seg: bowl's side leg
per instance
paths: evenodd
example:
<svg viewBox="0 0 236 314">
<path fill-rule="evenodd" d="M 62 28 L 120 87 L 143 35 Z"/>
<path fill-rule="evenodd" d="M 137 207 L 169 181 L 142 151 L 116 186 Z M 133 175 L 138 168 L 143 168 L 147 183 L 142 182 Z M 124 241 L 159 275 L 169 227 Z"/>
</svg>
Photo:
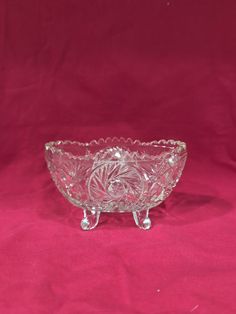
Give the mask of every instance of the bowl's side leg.
<svg viewBox="0 0 236 314">
<path fill-rule="evenodd" d="M 139 211 L 133 211 L 133 214 L 134 220 L 137 226 L 142 229 L 146 230 L 150 229 L 151 225 L 151 221 L 149 217 L 149 209 L 145 210 Z"/>
<path fill-rule="evenodd" d="M 99 211 L 93 211 L 83 210 L 84 217 L 83 218 L 81 221 L 81 228 L 84 230 L 89 230 L 94 229 L 97 225 L 99 221 L 100 213 Z"/>
</svg>

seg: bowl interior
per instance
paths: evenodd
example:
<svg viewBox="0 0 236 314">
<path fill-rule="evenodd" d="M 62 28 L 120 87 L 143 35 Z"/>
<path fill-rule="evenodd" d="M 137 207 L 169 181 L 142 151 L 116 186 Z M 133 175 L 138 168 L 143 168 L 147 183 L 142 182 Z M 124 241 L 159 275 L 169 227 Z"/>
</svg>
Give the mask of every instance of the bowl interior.
<svg viewBox="0 0 236 314">
<path fill-rule="evenodd" d="M 181 151 L 186 149 L 185 143 L 178 141 L 171 140 L 167 141 L 163 140 L 150 142 L 141 142 L 138 140 L 134 141 L 130 139 L 118 138 L 109 138 L 105 139 L 99 139 L 98 141 L 94 140 L 89 143 L 85 143 L 73 141 L 62 141 L 50 142 L 46 144 L 46 148 L 51 148 L 61 153 L 65 153 L 74 157 L 74 158 L 78 158 L 90 156 L 96 156 L 96 154 L 104 151 L 108 148 L 118 147 L 120 149 L 129 153 L 135 157 L 144 159 L 145 156 L 149 159 L 150 155 L 151 157 L 158 156 L 161 154 L 169 152 L 169 153 L 173 152 L 177 153 Z M 103 158 L 109 158 L 108 155 L 104 155 Z"/>
</svg>

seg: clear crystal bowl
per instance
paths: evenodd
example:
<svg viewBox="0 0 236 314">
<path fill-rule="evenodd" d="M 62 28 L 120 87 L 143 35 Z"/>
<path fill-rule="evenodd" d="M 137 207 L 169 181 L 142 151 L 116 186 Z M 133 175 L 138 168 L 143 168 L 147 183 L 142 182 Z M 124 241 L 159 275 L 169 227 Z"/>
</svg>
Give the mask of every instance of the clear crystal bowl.
<svg viewBox="0 0 236 314">
<path fill-rule="evenodd" d="M 187 157 L 186 145 L 184 142 L 172 140 L 163 140 L 148 142 L 142 142 L 138 140 L 119 138 L 102 138 L 98 140 L 94 140 L 89 143 L 84 143 L 72 141 L 60 141 L 50 142 L 45 144 L 45 156 L 47 164 L 53 180 L 61 193 L 74 205 L 83 209 L 83 218 L 81 222 L 81 226 L 83 230 L 90 230 L 97 226 L 101 212 L 132 212 L 136 225 L 142 229 L 148 229 L 152 226 L 149 216 L 149 209 L 157 206 L 167 198 L 177 183 L 182 173 Z"/>
</svg>

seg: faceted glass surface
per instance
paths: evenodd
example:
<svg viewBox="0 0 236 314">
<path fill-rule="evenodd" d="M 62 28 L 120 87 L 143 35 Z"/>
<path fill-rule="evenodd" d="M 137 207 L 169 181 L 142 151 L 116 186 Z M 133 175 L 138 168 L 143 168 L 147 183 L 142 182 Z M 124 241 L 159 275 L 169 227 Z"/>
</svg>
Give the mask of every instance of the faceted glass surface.
<svg viewBox="0 0 236 314">
<path fill-rule="evenodd" d="M 82 221 L 81 227 L 86 230 L 91 229 L 97 224 L 100 212 L 124 212 L 129 211 L 133 212 L 136 224 L 143 223 L 138 220 L 142 216 L 141 220 L 146 220 L 147 226 L 148 212 L 149 209 L 158 205 L 169 195 L 177 183 L 182 173 L 187 156 L 186 147 L 185 143 L 179 141 L 169 140 L 163 140 L 146 143 L 136 140 L 120 138 L 109 138 L 85 143 L 66 141 L 48 142 L 45 146 L 45 156 L 50 173 L 59 191 L 73 204 L 84 209 L 84 218 L 90 225 L 86 227 Z M 94 216 L 89 221 L 88 216 Z M 96 220 L 92 224 L 91 220 Z M 141 213 L 143 210 L 145 214 Z"/>
</svg>

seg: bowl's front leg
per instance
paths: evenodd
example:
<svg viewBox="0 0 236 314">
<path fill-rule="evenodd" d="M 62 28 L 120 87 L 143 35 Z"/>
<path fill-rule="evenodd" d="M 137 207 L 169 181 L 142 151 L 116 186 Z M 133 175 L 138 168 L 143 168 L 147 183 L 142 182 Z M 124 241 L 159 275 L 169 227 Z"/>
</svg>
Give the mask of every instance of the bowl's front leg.
<svg viewBox="0 0 236 314">
<path fill-rule="evenodd" d="M 149 217 L 149 209 L 145 210 L 139 211 L 133 211 L 133 214 L 134 220 L 137 226 L 142 229 L 146 230 L 150 229 L 151 225 L 151 221 Z"/>
<path fill-rule="evenodd" d="M 84 217 L 83 218 L 81 221 L 81 228 L 84 230 L 89 230 L 94 229 L 97 225 L 99 221 L 100 213 L 99 211 L 91 210 L 92 211 L 87 210 L 83 210 Z"/>
</svg>

